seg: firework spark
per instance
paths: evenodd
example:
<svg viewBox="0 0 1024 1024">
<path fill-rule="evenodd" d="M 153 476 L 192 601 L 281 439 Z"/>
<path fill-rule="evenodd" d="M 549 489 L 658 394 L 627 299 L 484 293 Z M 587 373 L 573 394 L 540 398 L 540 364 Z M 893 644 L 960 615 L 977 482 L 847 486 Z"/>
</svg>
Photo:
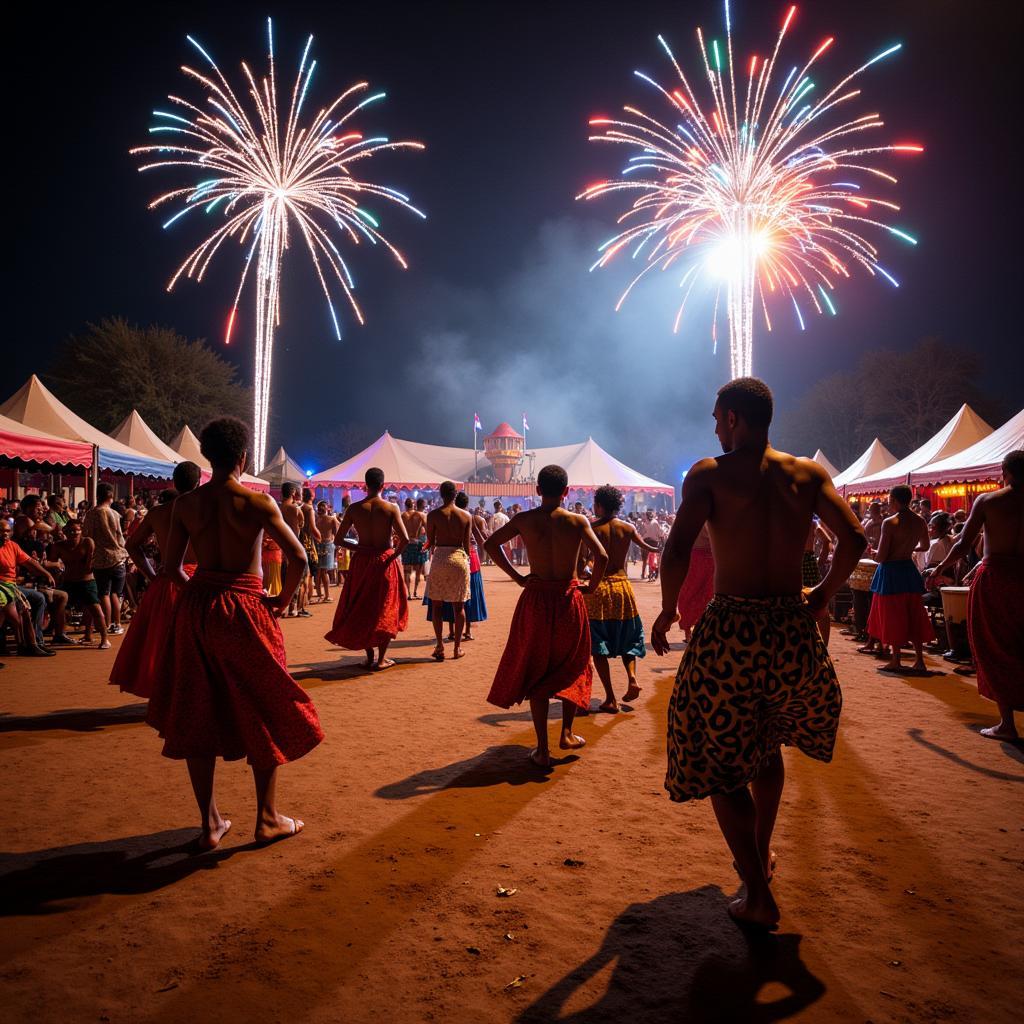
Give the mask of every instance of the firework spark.
<svg viewBox="0 0 1024 1024">
<path fill-rule="evenodd" d="M 892 185 L 897 178 L 872 164 L 880 154 L 923 151 L 918 144 L 872 144 L 860 137 L 884 126 L 878 113 L 852 115 L 846 111 L 861 91 L 852 84 L 862 72 L 900 49 L 901 43 L 888 47 L 826 90 L 817 87 L 809 72 L 835 41 L 827 37 L 802 68 L 792 67 L 779 89 L 772 86 L 779 50 L 797 9 L 790 7 L 769 57 L 753 55 L 740 68 L 734 60 L 729 0 L 725 0 L 725 45 L 696 33 L 712 103 L 704 108 L 664 38 L 657 37 L 678 75 L 680 86 L 666 88 L 639 71 L 634 74 L 658 91 L 671 109 L 674 128 L 629 105 L 624 119 L 593 118 L 591 141 L 612 142 L 636 149 L 620 178 L 592 184 L 576 198 L 588 199 L 623 190 L 638 193 L 618 222 L 623 229 L 600 247 L 600 257 L 591 269 L 605 265 L 623 249 L 647 265 L 632 280 L 615 306 L 617 311 L 640 279 L 651 270 L 678 267 L 683 295 L 673 326 L 677 332 L 688 298 L 698 280 L 712 278 L 718 289 L 712 326 L 713 337 L 723 287 L 730 332 L 731 371 L 734 378 L 752 373 L 754 305 L 759 306 L 770 331 L 769 298 L 790 299 L 801 331 L 805 328 L 801 306 L 836 315 L 832 292 L 856 264 L 898 287 L 895 277 L 878 263 L 879 250 L 862 234 L 881 230 L 916 245 L 913 236 L 881 219 L 899 210 L 897 204 L 861 190 L 880 181 Z"/>
<path fill-rule="evenodd" d="M 306 123 L 300 117 L 317 61 L 309 59 L 313 36 L 307 39 L 283 119 L 279 113 L 272 24 L 268 18 L 268 75 L 258 80 L 243 61 L 246 106 L 204 48 L 189 35 L 188 40 L 209 65 L 210 74 L 182 65 L 182 72 L 206 91 L 204 107 L 172 94 L 168 99 L 182 113 L 154 110 L 157 122 L 149 133 L 168 136 L 166 141 L 133 149 L 131 153 L 157 157 L 138 169 L 187 168 L 201 179 L 158 196 L 149 206 L 182 205 L 164 224 L 165 229 L 193 210 L 223 218 L 219 226 L 189 254 L 167 285 L 170 292 L 182 275 L 201 281 L 216 252 L 230 238 L 243 247 L 244 259 L 240 280 L 226 325 L 225 343 L 229 340 L 254 255 L 256 284 L 253 464 L 257 473 L 265 462 L 274 334 L 281 321 L 280 282 L 283 261 L 294 233 L 304 242 L 326 299 L 336 337 L 341 338 L 338 316 L 331 299 L 331 285 L 343 292 L 360 324 L 365 321 L 355 297 L 353 275 L 333 236 L 352 244 L 383 244 L 404 269 L 407 261 L 379 230 L 379 220 L 359 202 L 375 199 L 391 201 L 423 217 L 404 194 L 392 188 L 353 177 L 350 165 L 385 150 L 425 148 L 421 143 L 365 136 L 350 123 L 357 113 L 386 95 L 381 92 L 357 98 L 369 88 L 365 81 L 353 85 Z"/>
</svg>

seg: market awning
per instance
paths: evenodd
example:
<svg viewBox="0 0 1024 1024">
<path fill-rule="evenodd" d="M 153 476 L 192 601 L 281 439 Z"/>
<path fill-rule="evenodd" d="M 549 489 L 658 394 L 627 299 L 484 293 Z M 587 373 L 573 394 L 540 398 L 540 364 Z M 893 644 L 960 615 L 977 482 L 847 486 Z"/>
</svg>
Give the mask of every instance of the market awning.
<svg viewBox="0 0 1024 1024">
<path fill-rule="evenodd" d="M 82 467 L 92 466 L 93 446 L 83 442 L 68 440 L 42 431 L 36 430 L 6 416 L 0 415 L 0 456 L 25 462 L 47 464 L 57 466 L 68 465 Z"/>
</svg>

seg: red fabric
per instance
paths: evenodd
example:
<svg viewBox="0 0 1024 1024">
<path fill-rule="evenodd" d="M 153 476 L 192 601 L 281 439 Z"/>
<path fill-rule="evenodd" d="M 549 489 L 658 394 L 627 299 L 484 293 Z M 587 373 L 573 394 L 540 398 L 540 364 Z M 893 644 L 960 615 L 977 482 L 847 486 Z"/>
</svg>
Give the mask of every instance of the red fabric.
<svg viewBox="0 0 1024 1024">
<path fill-rule="evenodd" d="M 478 572 L 481 570 L 481 562 L 475 545 L 471 545 L 470 550 L 470 574 Z"/>
<path fill-rule="evenodd" d="M 531 698 L 553 696 L 568 700 L 582 708 L 589 707 L 592 687 L 591 644 L 589 621 L 584 600 L 577 580 L 545 581 L 530 579 L 522 591 L 513 616 L 508 639 L 487 699 L 491 703 L 506 709 Z"/>
<path fill-rule="evenodd" d="M 29 557 L 15 541 L 9 537 L 7 541 L 0 547 L 0 582 L 15 582 L 17 573 L 17 567 L 29 561 Z"/>
<path fill-rule="evenodd" d="M 658 558 L 659 556 L 657 552 L 650 552 L 644 551 L 644 560 L 647 567 L 650 571 L 657 571 L 658 565 Z"/>
<path fill-rule="evenodd" d="M 365 650 L 380 646 L 406 630 L 408 623 L 408 602 L 397 559 L 392 559 L 393 549 L 381 551 L 358 547 L 352 554 L 349 572 L 335 611 L 332 628 L 324 638 L 338 646 L 351 650 Z"/>
<path fill-rule="evenodd" d="M 920 593 L 909 593 L 886 595 L 874 593 L 868 620 L 868 633 L 885 645 L 902 645 L 906 643 L 926 643 L 936 638 Z"/>
<path fill-rule="evenodd" d="M 1024 556 L 989 556 L 976 571 L 968 596 L 968 629 L 970 644 L 976 663 L 979 694 L 1017 711 L 1024 711 Z"/>
<path fill-rule="evenodd" d="M 151 697 L 153 680 L 159 671 L 164 657 L 167 633 L 171 625 L 174 610 L 181 588 L 165 576 L 159 575 L 147 588 L 120 646 L 109 678 L 110 684 L 119 686 L 120 690 L 144 698 Z"/>
<path fill-rule="evenodd" d="M 714 575 L 715 565 L 712 553 L 709 549 L 695 548 L 691 552 L 687 575 L 680 590 L 677 603 L 680 629 L 692 629 L 710 602 L 714 592 Z"/>
<path fill-rule="evenodd" d="M 21 460 L 59 465 L 92 466 L 93 448 L 91 444 L 39 436 L 30 432 L 23 434 L 6 430 L 0 430 L 0 455 Z"/>
<path fill-rule="evenodd" d="M 301 758 L 324 739 L 318 716 L 310 697 L 288 673 L 283 639 L 278 622 L 267 605 L 259 576 L 199 570 L 177 598 L 172 624 L 166 633 L 162 657 L 153 677 L 147 720 L 164 739 L 163 755 L 172 758 L 223 756 L 227 761 L 245 757 L 254 767 L 266 769 Z"/>
</svg>

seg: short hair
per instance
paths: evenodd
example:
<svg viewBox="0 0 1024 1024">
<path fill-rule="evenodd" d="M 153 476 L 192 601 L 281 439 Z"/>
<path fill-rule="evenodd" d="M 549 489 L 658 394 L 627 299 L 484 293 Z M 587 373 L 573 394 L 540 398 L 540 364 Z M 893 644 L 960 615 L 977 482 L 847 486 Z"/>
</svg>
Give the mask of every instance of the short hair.
<svg viewBox="0 0 1024 1024">
<path fill-rule="evenodd" d="M 426 505 L 426 500 L 421 497 L 416 500 L 416 508 L 421 511 Z M 467 497 L 467 504 L 468 502 L 468 495 Z"/>
<path fill-rule="evenodd" d="M 69 530 L 73 528 L 82 529 L 82 524 L 77 518 L 71 518 L 63 529 Z"/>
<path fill-rule="evenodd" d="M 911 488 L 905 484 L 893 486 L 890 492 L 890 500 L 903 507 L 909 506 L 913 498 L 913 493 Z"/>
<path fill-rule="evenodd" d="M 463 491 L 459 491 L 456 495 L 455 500 L 455 506 L 461 509 L 466 509 L 469 504 L 469 497 L 467 493 Z"/>
<path fill-rule="evenodd" d="M 538 490 L 543 497 L 561 497 L 568 486 L 568 476 L 566 470 L 560 466 L 552 464 L 544 467 L 539 471 L 537 478 Z"/>
<path fill-rule="evenodd" d="M 97 487 L 97 503 L 103 503 L 112 498 L 114 494 L 114 489 L 112 485 L 108 483 L 102 482 Z"/>
<path fill-rule="evenodd" d="M 240 420 L 234 417 L 223 417 L 210 421 L 202 430 L 200 436 L 200 451 L 214 469 L 229 470 L 237 468 L 250 446 L 250 436 L 248 427 Z"/>
<path fill-rule="evenodd" d="M 187 493 L 198 488 L 201 478 L 201 469 L 195 462 L 185 461 L 178 464 L 174 469 L 172 478 L 175 490 L 180 494 Z"/>
<path fill-rule="evenodd" d="M 299 492 L 299 486 L 293 482 L 289 481 L 285 481 L 282 485 L 282 497 L 285 501 L 290 498 L 295 494 Z"/>
<path fill-rule="evenodd" d="M 623 504 L 623 494 L 619 489 L 611 485 L 606 484 L 600 487 L 594 492 L 594 505 L 600 505 L 603 510 L 612 515 L 616 514 L 620 511 Z"/>
<path fill-rule="evenodd" d="M 27 494 L 21 499 L 20 506 L 21 512 L 26 515 L 30 515 L 35 508 L 42 500 L 41 496 L 37 494 Z"/>
<path fill-rule="evenodd" d="M 440 484 L 439 491 L 442 500 L 446 503 L 450 502 L 455 498 L 457 491 L 456 485 L 451 481 L 445 481 Z"/>
<path fill-rule="evenodd" d="M 165 505 L 169 504 L 175 500 L 179 493 L 178 489 L 169 488 L 161 490 L 159 494 L 159 505 Z"/>
<path fill-rule="evenodd" d="M 763 381 L 754 377 L 740 377 L 731 381 L 719 389 L 717 396 L 717 405 L 721 410 L 734 412 L 737 417 L 743 418 L 750 427 L 757 429 L 767 429 L 771 423 L 773 415 L 773 398 L 771 390 Z"/>
<path fill-rule="evenodd" d="M 948 532 L 951 527 L 952 519 L 948 513 L 943 511 L 937 511 L 931 516 L 930 523 L 934 525 L 939 529 Z"/>
<path fill-rule="evenodd" d="M 1003 460 L 1001 468 L 1004 475 L 1011 480 L 1014 486 L 1019 486 L 1024 484 L 1024 450 L 1018 449 L 1008 453 Z"/>
<path fill-rule="evenodd" d="M 372 467 L 367 469 L 364 475 L 364 480 L 367 486 L 368 490 L 379 491 L 384 487 L 385 477 L 383 470 L 377 467 Z"/>
<path fill-rule="evenodd" d="M 407 510 L 413 509 L 414 503 L 412 498 L 406 498 L 404 503 Z"/>
<path fill-rule="evenodd" d="M 302 498 L 303 502 L 312 501 L 314 495 L 313 491 L 309 488 L 302 488 Z"/>
</svg>

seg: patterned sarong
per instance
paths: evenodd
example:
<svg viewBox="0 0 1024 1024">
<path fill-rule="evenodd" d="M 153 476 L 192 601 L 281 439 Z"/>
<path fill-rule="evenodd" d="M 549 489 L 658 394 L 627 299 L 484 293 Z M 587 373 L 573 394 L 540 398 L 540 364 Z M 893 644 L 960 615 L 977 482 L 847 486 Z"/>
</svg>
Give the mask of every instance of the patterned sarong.
<svg viewBox="0 0 1024 1024">
<path fill-rule="evenodd" d="M 507 709 L 528 699 L 556 697 L 570 701 L 583 709 L 589 707 L 592 687 L 592 669 L 590 659 L 590 633 L 585 604 L 576 579 L 548 581 L 529 579 L 522 591 L 514 613 L 507 642 L 487 699 L 492 704 Z"/>
<path fill-rule="evenodd" d="M 361 547 L 353 551 L 349 574 L 335 610 L 332 629 L 324 638 L 338 646 L 351 650 L 365 650 L 380 646 L 405 630 L 408 624 L 408 602 L 404 584 L 392 549 L 380 550 Z"/>
<path fill-rule="evenodd" d="M 463 547 L 438 546 L 433 549 L 429 574 L 427 578 L 426 596 L 432 601 L 449 602 L 453 604 L 469 601 L 471 595 L 470 576 L 470 559 Z"/>
<path fill-rule="evenodd" d="M 179 595 L 163 649 L 163 656 L 150 681 L 132 673 L 137 684 L 152 687 L 146 721 L 164 738 L 163 756 L 176 759 L 220 756 L 229 761 L 245 757 L 254 767 L 267 769 L 300 758 L 320 743 L 324 736 L 312 700 L 287 671 L 284 644 L 279 624 L 268 606 L 259 576 L 199 570 Z"/>
<path fill-rule="evenodd" d="M 1024 711 L 1024 555 L 996 555 L 987 557 L 976 571 L 968 597 L 968 628 L 970 643 L 977 667 L 978 691 L 980 695 L 1017 711 Z"/>
<path fill-rule="evenodd" d="M 411 539 L 403 551 L 401 557 L 402 565 L 414 566 L 423 565 L 427 563 L 429 556 L 425 549 L 426 537 L 418 537 L 420 538 Z"/>
<path fill-rule="evenodd" d="M 596 593 L 583 595 L 590 623 L 591 645 L 591 655 L 609 657 L 645 657 L 646 652 L 643 625 L 636 603 L 633 590 L 625 572 L 621 571 L 602 578 Z"/>
<path fill-rule="evenodd" d="M 810 757 L 827 762 L 831 760 L 843 700 L 834 668 L 813 618 L 802 597 L 747 598 L 715 595 L 695 628 L 680 665 L 668 711 L 668 765 L 665 786 L 674 802 L 733 792 L 751 782 L 782 744 L 796 746 Z"/>
</svg>

